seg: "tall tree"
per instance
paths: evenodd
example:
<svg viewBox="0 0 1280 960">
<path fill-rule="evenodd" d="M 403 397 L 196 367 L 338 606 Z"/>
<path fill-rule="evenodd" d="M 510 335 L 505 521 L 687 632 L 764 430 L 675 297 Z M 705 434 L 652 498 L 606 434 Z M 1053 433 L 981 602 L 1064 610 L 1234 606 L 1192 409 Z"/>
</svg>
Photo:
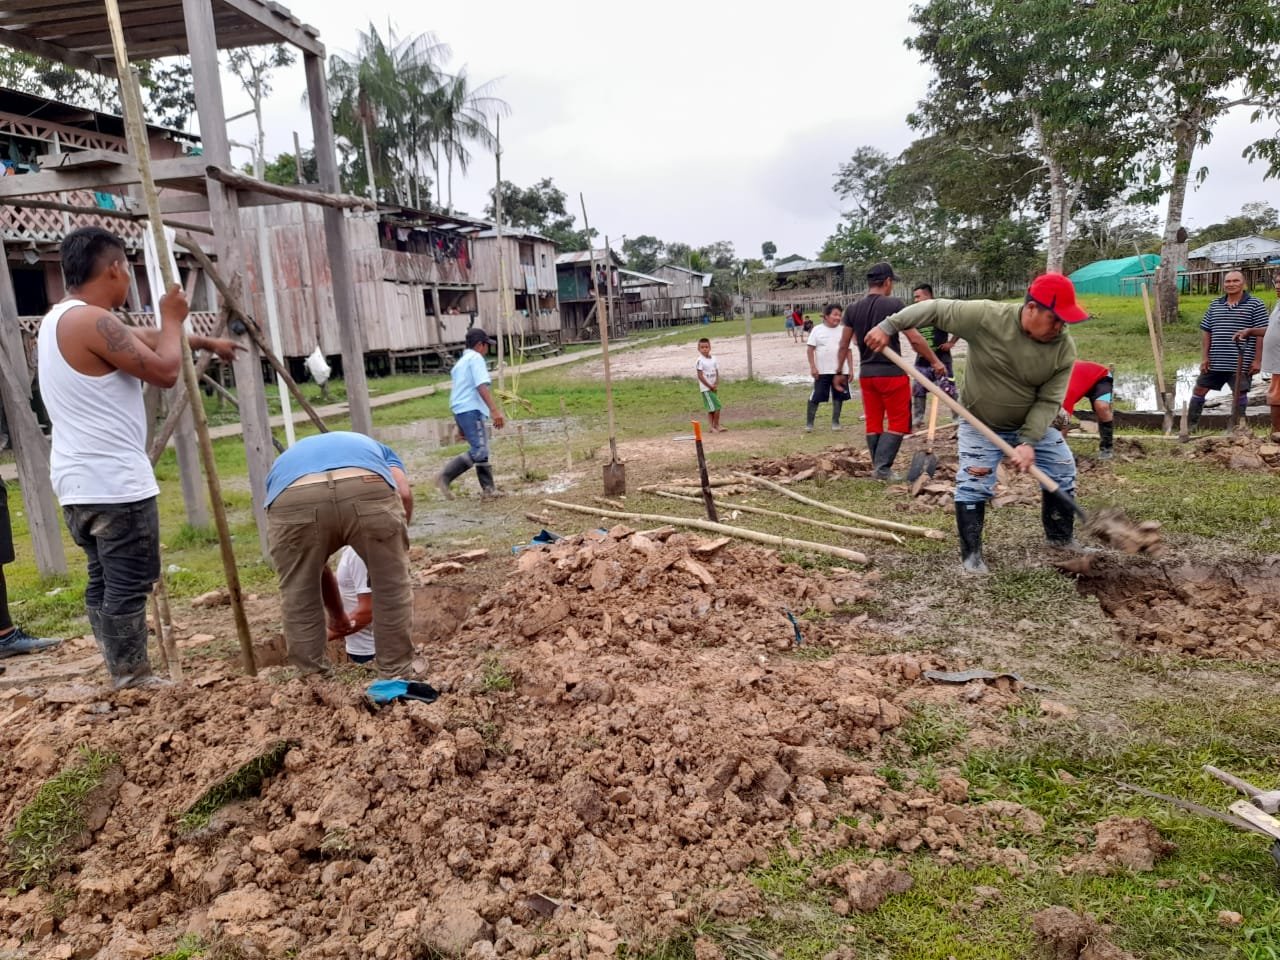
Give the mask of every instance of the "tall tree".
<svg viewBox="0 0 1280 960">
<path fill-rule="evenodd" d="M 658 267 L 665 253 L 665 248 L 663 244 L 658 238 L 648 235 L 640 235 L 633 238 L 625 238 L 622 243 L 622 251 L 629 268 L 638 272 L 650 274 Z"/>
<path fill-rule="evenodd" d="M 1272 0 L 1234 0 L 1220 3 L 1209 0 L 1098 0 L 1093 18 L 1101 23 L 1112 44 L 1105 60 L 1136 83 L 1148 132 L 1162 146 L 1151 154 L 1146 181 L 1167 193 L 1161 268 L 1157 275 L 1157 295 L 1162 321 L 1171 323 L 1178 315 L 1177 261 L 1182 249 L 1178 242 L 1187 188 L 1193 176 L 1201 180 L 1207 171 L 1192 169 L 1196 149 L 1210 140 L 1215 122 L 1234 108 L 1250 107 L 1256 130 L 1268 132 L 1246 148 L 1245 156 L 1267 162 L 1267 176 L 1280 175 L 1280 134 L 1276 134 L 1276 121 L 1280 119 L 1280 77 L 1276 51 L 1280 41 L 1280 7 Z"/>
<path fill-rule="evenodd" d="M 256 125 L 254 176 L 261 178 L 266 164 L 265 149 L 265 133 L 263 123 L 263 103 L 271 91 L 271 75 L 275 70 L 293 64 L 296 58 L 291 48 L 282 44 L 240 48 L 230 51 L 227 58 L 227 65 L 250 98 Z"/>
<path fill-rule="evenodd" d="M 551 240 L 560 251 L 588 250 L 591 240 L 599 234 L 594 228 L 589 232 L 575 229 L 575 217 L 567 208 L 568 195 L 556 186 L 551 178 L 544 178 L 528 188 L 520 188 L 508 181 L 501 181 L 503 222 L 539 233 Z M 484 207 L 484 215 L 492 220 L 495 215 L 494 191 L 490 190 L 490 202 Z"/>
<path fill-rule="evenodd" d="M 455 163 L 461 174 L 466 175 L 472 157 L 467 144 L 475 143 L 490 151 L 497 148 L 497 139 L 491 126 L 495 117 L 508 115 L 510 109 L 506 102 L 493 95 L 494 83 L 490 82 L 472 88 L 464 66 L 457 74 L 443 77 L 435 94 L 428 98 L 431 111 L 431 121 L 437 144 L 437 156 L 443 152 L 446 168 L 447 190 L 446 210 L 453 210 L 452 186 Z M 437 202 L 441 201 L 437 182 Z"/>
<path fill-rule="evenodd" d="M 761 246 L 763 260 L 767 262 L 773 260 L 777 252 L 777 247 L 775 243 L 771 241 L 765 241 Z"/>
<path fill-rule="evenodd" d="M 1073 218 L 1085 189 L 1114 195 L 1122 189 L 1125 175 L 1140 147 L 1128 88 L 1099 53 L 1105 46 L 1099 19 L 1075 0 L 929 0 L 913 8 L 911 19 L 919 31 L 908 43 L 934 72 L 927 95 L 911 119 L 913 124 L 941 136 L 965 141 L 973 148 L 994 153 L 1009 146 L 1037 160 L 1048 201 L 1047 270 L 1061 270 Z"/>
</svg>

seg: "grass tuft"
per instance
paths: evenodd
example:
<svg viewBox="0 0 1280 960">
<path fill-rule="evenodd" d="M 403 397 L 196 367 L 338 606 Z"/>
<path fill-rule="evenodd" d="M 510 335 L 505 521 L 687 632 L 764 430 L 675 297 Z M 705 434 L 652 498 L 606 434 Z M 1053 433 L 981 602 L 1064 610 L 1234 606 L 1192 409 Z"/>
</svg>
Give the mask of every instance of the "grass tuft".
<svg viewBox="0 0 1280 960">
<path fill-rule="evenodd" d="M 55 876 L 63 864 L 70 842 L 84 831 L 86 807 L 93 791 L 102 785 L 108 771 L 119 763 L 119 757 L 85 745 L 80 748 L 78 761 L 41 786 L 31 801 L 23 808 L 5 839 L 9 848 L 8 871 L 16 877 L 16 885 L 19 890 L 46 883 Z"/>
<path fill-rule="evenodd" d="M 179 818 L 178 824 L 181 831 L 188 832 L 198 830 L 208 825 L 214 812 L 229 803 L 256 796 L 265 780 L 280 769 L 288 750 L 297 745 L 295 741 L 281 740 L 273 744 L 263 753 L 255 757 L 204 792 Z"/>
</svg>

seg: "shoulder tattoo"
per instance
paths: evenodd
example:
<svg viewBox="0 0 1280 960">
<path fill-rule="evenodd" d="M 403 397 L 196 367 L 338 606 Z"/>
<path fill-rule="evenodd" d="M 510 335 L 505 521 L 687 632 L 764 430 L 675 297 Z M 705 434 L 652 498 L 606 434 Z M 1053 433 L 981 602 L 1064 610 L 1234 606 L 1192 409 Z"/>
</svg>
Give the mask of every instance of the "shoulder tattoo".
<svg viewBox="0 0 1280 960">
<path fill-rule="evenodd" d="M 138 355 L 137 345 L 134 337 L 117 318 L 109 313 L 103 313 L 96 322 L 96 326 L 105 343 L 107 350 L 112 353 L 130 353 Z"/>
</svg>

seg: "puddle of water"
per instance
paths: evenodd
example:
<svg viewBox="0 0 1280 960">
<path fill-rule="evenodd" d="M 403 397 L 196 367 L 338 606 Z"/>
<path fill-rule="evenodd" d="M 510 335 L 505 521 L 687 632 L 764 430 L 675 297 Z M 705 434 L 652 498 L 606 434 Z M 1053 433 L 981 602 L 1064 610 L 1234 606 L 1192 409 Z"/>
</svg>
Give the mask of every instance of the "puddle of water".
<svg viewBox="0 0 1280 960">
<path fill-rule="evenodd" d="M 1159 402 L 1154 374 L 1116 374 L 1115 381 L 1116 399 L 1131 402 L 1135 411 L 1159 411 Z M 1200 369 L 1198 364 L 1178 369 L 1174 384 L 1175 396 L 1174 405 L 1175 411 L 1190 399 Z M 1213 391 L 1209 396 L 1209 408 L 1214 407 L 1220 403 L 1229 403 L 1228 391 Z M 1260 383 L 1259 377 L 1254 376 L 1252 394 L 1257 394 Z"/>
</svg>

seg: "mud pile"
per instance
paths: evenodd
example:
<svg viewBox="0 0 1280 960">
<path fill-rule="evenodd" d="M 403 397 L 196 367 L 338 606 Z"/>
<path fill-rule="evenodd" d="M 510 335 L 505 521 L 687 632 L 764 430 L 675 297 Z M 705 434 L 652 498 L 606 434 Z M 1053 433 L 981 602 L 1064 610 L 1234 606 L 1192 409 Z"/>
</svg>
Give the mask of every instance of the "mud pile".
<svg viewBox="0 0 1280 960">
<path fill-rule="evenodd" d="M 928 657 L 859 655 L 862 621 L 841 613 L 841 604 L 874 598 L 874 575 L 815 576 L 759 548 L 613 529 L 522 554 L 510 578 L 432 649 L 431 678 L 445 693 L 435 704 L 402 701 L 375 711 L 356 684 L 291 679 L 277 667 L 252 680 L 213 671 L 193 686 L 65 704 L 35 699 L 20 722 L 0 728 L 4 826 L 83 741 L 118 756 L 121 775 L 108 814 L 51 885 L 0 901 L 0 950 L 33 957 L 146 957 L 165 950 L 186 930 L 228 939 L 250 956 L 411 958 L 426 955 L 578 956 L 612 954 L 620 942 L 652 943 L 702 916 L 749 917 L 760 902 L 744 871 L 794 842 L 813 851 L 855 845 L 886 851 L 929 850 L 948 862 L 991 860 L 1015 868 L 1026 860 L 1013 843 L 1043 826 L 1036 814 L 1008 802 L 976 803 L 954 771 L 941 771 L 931 789 L 878 777 L 885 752 L 903 762 L 911 751 L 895 734 L 920 702 L 946 703 L 975 724 L 1018 699 L 1015 691 L 975 698 L 924 681 L 923 669 L 954 666 Z M 207 827 L 184 832 L 177 816 L 212 784 L 284 738 L 296 742 L 257 796 L 219 809 Z M 904 884 L 897 874 L 864 876 L 846 872 L 828 879 L 840 910 L 866 909 Z"/>
<path fill-rule="evenodd" d="M 1189 455 L 1189 459 L 1203 459 L 1215 462 L 1233 471 L 1258 471 L 1280 473 L 1280 444 L 1252 436 L 1238 436 L 1208 438 L 1197 441 Z"/>
<path fill-rule="evenodd" d="M 1241 660 L 1280 660 L 1280 612 L 1273 601 L 1280 589 L 1280 561 L 1273 560 L 1248 566 L 1173 564 L 1121 568 L 1105 561 L 1078 579 L 1079 590 L 1096 595 L 1103 611 L 1114 621 L 1118 636 L 1128 642 L 1157 651 Z"/>
</svg>

